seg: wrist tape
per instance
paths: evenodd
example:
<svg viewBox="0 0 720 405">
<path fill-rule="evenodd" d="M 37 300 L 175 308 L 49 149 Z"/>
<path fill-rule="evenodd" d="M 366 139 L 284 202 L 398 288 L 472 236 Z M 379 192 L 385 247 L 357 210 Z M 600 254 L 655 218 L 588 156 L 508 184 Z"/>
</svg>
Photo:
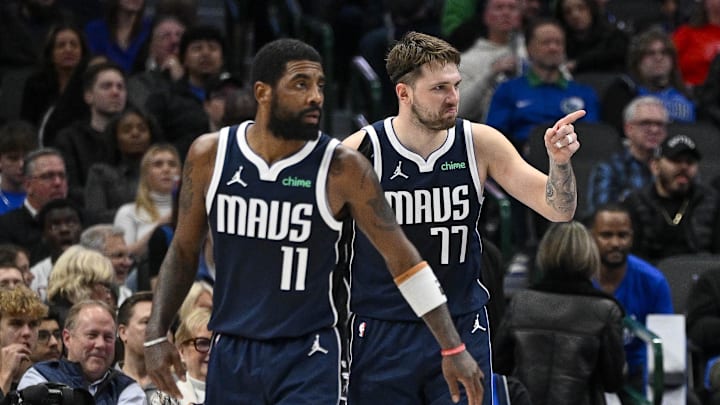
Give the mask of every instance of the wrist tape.
<svg viewBox="0 0 720 405">
<path fill-rule="evenodd" d="M 438 280 L 433 271 L 425 261 L 423 261 L 412 267 L 402 274 L 394 278 L 394 280 L 400 291 L 403 296 L 418 317 L 421 317 L 432 310 L 445 303 L 447 300 Z"/>
</svg>

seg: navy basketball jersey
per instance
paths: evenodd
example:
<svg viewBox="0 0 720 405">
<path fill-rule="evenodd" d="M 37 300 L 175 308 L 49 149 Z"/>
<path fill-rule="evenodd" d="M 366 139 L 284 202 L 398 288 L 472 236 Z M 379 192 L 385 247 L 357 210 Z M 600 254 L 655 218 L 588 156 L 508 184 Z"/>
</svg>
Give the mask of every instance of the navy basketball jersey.
<svg viewBox="0 0 720 405">
<path fill-rule="evenodd" d="M 209 325 L 209 330 L 258 340 L 301 336 L 316 330 L 334 326 L 337 320 L 337 313 L 332 301 L 332 273 L 338 261 L 338 243 L 342 224 L 333 218 L 326 195 L 327 176 L 333 153 L 339 142 L 323 134 L 292 155 L 270 165 L 252 151 L 247 142 L 246 130 L 254 122 L 245 122 L 238 126 L 223 128 L 220 133 L 214 171 L 206 198 L 206 208 L 213 239 L 216 265 L 216 277 L 213 300 L 214 308 Z"/>
<path fill-rule="evenodd" d="M 480 281 L 482 247 L 477 229 L 483 198 L 473 146 L 470 122 L 457 120 L 455 127 L 448 129 L 446 142 L 426 159 L 402 146 L 393 130 L 391 117 L 364 128 L 374 150 L 373 165 L 383 187 L 385 195 L 406 235 L 433 269 L 446 293 L 451 314 L 455 316 L 479 310 L 489 300 L 489 294 Z M 416 316 L 399 292 L 382 258 L 363 233 L 356 229 L 353 241 L 350 269 L 351 275 L 351 311 L 360 315 L 385 320 L 418 320 Z"/>
</svg>

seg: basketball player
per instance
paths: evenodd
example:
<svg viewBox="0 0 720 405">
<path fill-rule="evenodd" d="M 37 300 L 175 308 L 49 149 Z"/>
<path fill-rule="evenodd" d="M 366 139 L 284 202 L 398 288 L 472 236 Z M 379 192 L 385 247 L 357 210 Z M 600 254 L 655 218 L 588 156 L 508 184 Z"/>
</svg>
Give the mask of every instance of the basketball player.
<svg viewBox="0 0 720 405">
<path fill-rule="evenodd" d="M 179 397 L 171 368 L 176 376 L 185 372 L 175 349 L 165 336 L 175 313 L 195 276 L 199 245 L 209 224 L 213 239 L 216 268 L 213 314 L 208 328 L 215 331 L 207 379 L 206 404 L 338 404 L 340 395 L 340 340 L 335 325 L 338 316 L 331 299 L 331 275 L 338 258 L 337 244 L 342 220 L 351 215 L 380 251 L 398 286 L 414 311 L 428 323 L 441 348 L 456 355 L 446 357 L 442 367 L 452 396 L 459 399 L 458 380 L 464 387 L 473 404 L 479 404 L 482 396 L 481 372 L 472 357 L 464 349 L 444 303 L 445 298 L 433 273 L 399 228 L 369 163 L 363 156 L 319 132 L 324 81 L 320 55 L 311 47 L 294 39 L 281 39 L 265 45 L 255 56 L 252 77 L 258 109 L 255 120 L 199 137 L 191 147 L 184 170 L 176 232 L 160 271 L 158 287 L 145 343 L 148 372 L 160 389 Z"/>
<path fill-rule="evenodd" d="M 477 226 L 483 199 L 483 183 L 492 176 L 506 191 L 550 220 L 567 221 L 572 219 L 576 206 L 576 188 L 570 158 L 580 145 L 571 123 L 584 115 L 584 111 L 575 112 L 563 118 L 545 132 L 545 143 L 550 159 L 550 175 L 546 176 L 526 163 L 502 134 L 492 128 L 457 118 L 460 54 L 450 44 L 432 36 L 410 32 L 390 50 L 387 60 L 387 72 L 394 83 L 399 105 L 398 115 L 366 127 L 346 139 L 344 143 L 370 157 L 397 220 L 408 237 L 434 269 L 447 296 L 449 308 L 466 348 L 478 362 L 485 376 L 483 404 L 492 404 L 490 350 L 487 313 L 484 307 L 490 295 L 480 280 L 481 246 Z M 351 355 L 348 405 L 447 404 L 437 346 L 432 335 L 422 326 L 396 289 L 381 257 L 363 231 L 354 236 L 351 266 Z"/>
</svg>

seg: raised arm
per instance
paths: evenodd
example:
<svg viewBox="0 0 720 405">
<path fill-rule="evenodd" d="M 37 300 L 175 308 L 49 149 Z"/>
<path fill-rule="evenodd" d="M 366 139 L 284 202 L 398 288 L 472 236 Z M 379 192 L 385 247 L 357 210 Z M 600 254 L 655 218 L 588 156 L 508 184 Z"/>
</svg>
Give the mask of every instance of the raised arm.
<svg viewBox="0 0 720 405">
<path fill-rule="evenodd" d="M 554 221 L 568 221 L 573 218 L 577 205 L 577 188 L 574 174 L 570 161 L 571 156 L 578 150 L 580 145 L 572 123 L 586 114 L 581 110 L 564 116 L 553 127 L 546 130 L 544 140 L 549 159 L 549 171 L 547 175 L 539 171 L 526 162 L 504 136 L 492 128 L 478 124 L 473 124 L 473 133 L 478 166 L 487 170 L 486 174 L 491 177 L 511 195 L 549 220 Z"/>
<path fill-rule="evenodd" d="M 178 221 L 173 239 L 160 269 L 157 287 L 153 301 L 151 317 L 146 329 L 145 360 L 148 374 L 160 390 L 180 399 L 182 396 L 175 383 L 172 373 L 184 380 L 184 368 L 175 347 L 167 341 L 167 334 L 171 323 L 193 282 L 197 271 L 198 258 L 201 242 L 207 231 L 207 220 L 205 208 L 205 194 L 213 169 L 217 143 L 217 134 L 207 134 L 197 139 L 190 149 L 184 167 L 178 207 Z"/>
<path fill-rule="evenodd" d="M 330 203 L 335 213 L 346 212 L 353 217 L 358 225 L 383 257 L 401 292 L 415 312 L 425 321 L 443 350 L 462 348 L 462 343 L 445 304 L 445 298 L 431 269 L 425 264 L 417 250 L 407 238 L 396 221 L 394 212 L 387 202 L 374 171 L 365 157 L 341 145 L 336 151 L 331 167 L 328 182 Z M 458 380 L 464 385 L 470 405 L 481 404 L 483 391 L 481 383 L 483 376 L 482 372 L 467 351 L 458 350 L 452 355 L 443 356 L 442 367 L 454 401 L 459 401 Z"/>
</svg>

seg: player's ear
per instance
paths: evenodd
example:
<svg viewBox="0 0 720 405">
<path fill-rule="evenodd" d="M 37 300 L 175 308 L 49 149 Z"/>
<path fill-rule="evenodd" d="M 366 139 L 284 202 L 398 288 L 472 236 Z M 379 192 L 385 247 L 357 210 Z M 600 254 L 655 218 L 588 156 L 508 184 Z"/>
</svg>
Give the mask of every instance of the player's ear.
<svg viewBox="0 0 720 405">
<path fill-rule="evenodd" d="M 256 101 L 257 99 L 258 104 L 262 104 L 270 101 L 272 93 L 272 87 L 266 83 L 260 81 L 256 81 L 254 85 L 254 94 Z"/>
<path fill-rule="evenodd" d="M 404 83 L 396 83 L 395 88 L 396 94 L 400 103 L 404 102 L 408 102 L 410 99 L 409 90 L 410 90 L 408 85 Z"/>
</svg>

